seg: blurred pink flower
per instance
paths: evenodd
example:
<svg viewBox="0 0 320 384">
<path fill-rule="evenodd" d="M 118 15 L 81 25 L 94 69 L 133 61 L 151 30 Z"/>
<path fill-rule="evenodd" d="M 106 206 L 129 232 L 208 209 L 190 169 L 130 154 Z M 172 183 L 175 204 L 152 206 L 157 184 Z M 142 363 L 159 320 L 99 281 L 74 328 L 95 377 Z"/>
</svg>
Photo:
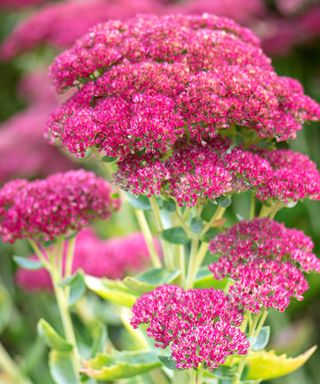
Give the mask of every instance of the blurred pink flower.
<svg viewBox="0 0 320 384">
<path fill-rule="evenodd" d="M 138 233 L 134 233 L 129 235 L 107 240 L 100 239 L 92 230 L 85 229 L 80 231 L 77 237 L 72 271 L 75 272 L 80 269 L 87 274 L 99 277 L 104 277 L 112 279 L 119 279 L 123 278 L 129 273 L 141 271 L 150 264 L 150 260 L 147 248 L 142 234 Z M 29 291 L 48 290 L 52 289 L 51 279 L 48 273 L 45 269 L 35 270 L 25 270 L 20 268 L 17 272 L 16 278 L 19 285 L 23 288 Z M 158 250 L 160 250 L 159 244 L 156 242 Z M 34 255 L 30 258 L 37 260 Z"/>
<path fill-rule="evenodd" d="M 30 182 L 20 179 L 5 184 L 0 190 L 0 236 L 4 242 L 13 242 L 18 239 L 29 238 L 43 241 L 52 240 L 60 236 L 67 236 L 85 226 L 91 221 L 98 218 L 106 219 L 110 217 L 113 211 L 119 208 L 121 202 L 111 196 L 113 192 L 108 182 L 98 177 L 94 173 L 81 170 L 50 175 L 47 179 Z"/>
</svg>

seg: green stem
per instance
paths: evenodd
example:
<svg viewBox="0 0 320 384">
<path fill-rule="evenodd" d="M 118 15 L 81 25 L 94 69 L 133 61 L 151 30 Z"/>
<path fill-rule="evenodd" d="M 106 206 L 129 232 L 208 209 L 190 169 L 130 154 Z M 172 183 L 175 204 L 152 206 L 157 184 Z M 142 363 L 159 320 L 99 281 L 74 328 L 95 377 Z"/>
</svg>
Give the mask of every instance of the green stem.
<svg viewBox="0 0 320 384">
<path fill-rule="evenodd" d="M 146 243 L 151 259 L 152 265 L 156 268 L 161 268 L 162 265 L 154 244 L 154 240 L 147 221 L 143 211 L 139 209 L 134 209 L 135 214 L 141 230 L 143 234 Z"/>
<path fill-rule="evenodd" d="M 193 285 L 193 278 L 195 274 L 195 265 L 198 252 L 198 250 L 199 240 L 192 240 L 191 245 L 189 261 L 188 266 L 188 272 L 186 280 L 186 289 L 191 288 Z"/>
<path fill-rule="evenodd" d="M 23 375 L 19 367 L 18 366 L 10 356 L 6 350 L 3 346 L 1 342 L 0 344 L 0 366 L 4 372 L 6 372 L 10 377 L 10 378 L 14 379 L 16 384 L 32 384 L 32 383 L 28 378 Z"/>
<path fill-rule="evenodd" d="M 232 382 L 232 384 L 240 384 L 241 382 L 241 377 L 245 367 L 246 363 L 246 357 L 245 357 L 243 358 L 242 358 L 238 366 L 237 370 L 234 375 Z"/>
<path fill-rule="evenodd" d="M 70 314 L 68 304 L 67 292 L 59 285 L 63 277 L 61 265 L 63 257 L 63 244 L 61 240 L 55 245 L 51 251 L 48 251 L 48 260 L 37 245 L 35 241 L 29 239 L 29 242 L 47 270 L 50 275 L 54 291 L 58 306 L 63 327 L 66 340 L 73 346 L 71 358 L 74 372 L 80 383 L 79 370 L 80 372 L 81 364 L 80 355 L 77 348 L 76 339 Z M 71 252 L 69 256 L 71 259 Z"/>
<path fill-rule="evenodd" d="M 258 337 L 264 324 L 266 320 L 268 315 L 268 311 L 265 309 L 264 309 L 261 314 L 259 321 L 254 332 L 254 337 Z"/>
<path fill-rule="evenodd" d="M 205 226 L 203 230 L 200 235 L 200 237 L 204 236 L 209 229 L 214 226 L 217 226 L 215 222 L 222 219 L 226 210 L 227 209 L 219 206 L 218 206 L 214 214 L 210 220 Z"/>
<path fill-rule="evenodd" d="M 154 217 L 156 226 L 158 232 L 161 233 L 164 229 L 162 222 L 160 211 L 156 200 L 154 197 L 150 197 L 150 203 Z M 168 270 L 174 270 L 174 266 L 173 261 L 171 256 L 171 252 L 170 245 L 160 237 L 160 243 L 161 243 L 164 256 L 164 261 L 165 265 Z"/>
<path fill-rule="evenodd" d="M 256 200 L 255 198 L 256 196 L 254 191 L 251 191 L 250 208 L 250 220 L 253 220 L 255 216 L 256 206 Z"/>
</svg>

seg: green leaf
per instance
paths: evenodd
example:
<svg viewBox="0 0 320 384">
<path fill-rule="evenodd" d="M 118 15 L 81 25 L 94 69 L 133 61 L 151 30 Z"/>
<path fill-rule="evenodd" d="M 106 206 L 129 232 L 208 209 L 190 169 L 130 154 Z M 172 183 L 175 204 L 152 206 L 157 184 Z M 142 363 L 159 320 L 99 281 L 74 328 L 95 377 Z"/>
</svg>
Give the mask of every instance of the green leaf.
<svg viewBox="0 0 320 384">
<path fill-rule="evenodd" d="M 174 227 L 165 230 L 161 232 L 161 237 L 165 240 L 170 243 L 177 244 L 181 244 L 185 245 L 189 243 L 190 239 L 188 238 L 187 234 L 182 227 Z"/>
<path fill-rule="evenodd" d="M 204 266 L 202 267 L 201 267 L 197 274 L 194 284 L 195 289 L 196 288 L 212 288 L 224 290 L 227 286 L 229 282 L 229 279 L 225 279 L 219 280 L 214 279 L 213 276 L 212 272 L 208 269 L 208 266 Z"/>
<path fill-rule="evenodd" d="M 191 220 L 191 224 L 190 226 L 192 231 L 197 234 L 201 233 L 201 232 L 203 229 L 203 222 L 201 218 L 199 217 L 195 217 Z"/>
<path fill-rule="evenodd" d="M 106 381 L 111 381 L 125 378 L 129 378 L 144 373 L 161 366 L 161 363 L 156 354 L 150 351 L 134 351 L 126 352 L 128 351 L 116 352 L 116 351 L 111 354 L 100 354 L 95 358 L 84 363 L 84 367 L 81 372 L 86 375 L 97 380 Z"/>
<path fill-rule="evenodd" d="M 161 356 L 159 355 L 158 357 L 162 364 L 167 368 L 171 370 L 178 370 L 178 368 L 176 366 L 176 362 L 169 356 Z"/>
<path fill-rule="evenodd" d="M 131 294 L 128 288 L 120 281 L 114 281 L 106 279 L 97 278 L 86 274 L 85 278 L 85 282 L 87 287 L 101 297 L 111 302 L 127 307 L 132 307 L 136 301 L 137 297 Z"/>
<path fill-rule="evenodd" d="M 72 365 L 71 353 L 52 350 L 49 355 L 49 366 L 50 372 L 54 382 L 57 384 L 79 384 L 79 379 L 77 378 Z"/>
<path fill-rule="evenodd" d="M 117 157 L 107 156 L 103 156 L 101 159 L 102 162 L 108 163 L 112 163 L 117 161 Z"/>
<path fill-rule="evenodd" d="M 63 280 L 60 284 L 63 287 L 69 287 L 70 289 L 68 305 L 70 306 L 74 305 L 83 295 L 85 291 L 86 287 L 83 271 L 79 271 L 78 272 L 71 276 Z"/>
<path fill-rule="evenodd" d="M 316 345 L 304 353 L 295 358 L 288 358 L 286 354 L 276 355 L 275 351 L 268 351 L 253 352 L 248 355 L 247 360 L 249 368 L 248 379 L 255 380 L 269 380 L 278 378 L 289 374 L 295 371 L 305 364 L 305 363 L 311 356 L 316 350 Z"/>
<path fill-rule="evenodd" d="M 127 200 L 131 206 L 137 209 L 146 210 L 150 210 L 151 208 L 149 200 L 146 196 L 143 195 L 135 196 L 127 192 L 125 193 Z"/>
<path fill-rule="evenodd" d="M 267 345 L 269 341 L 270 337 L 270 327 L 268 326 L 266 326 L 262 328 L 251 349 L 254 351 L 258 351 L 264 349 Z"/>
<path fill-rule="evenodd" d="M 210 242 L 218 233 L 218 230 L 215 228 L 210 228 L 204 235 L 202 238 L 202 241 L 206 242 Z"/>
<path fill-rule="evenodd" d="M 167 199 L 159 198 L 159 203 L 160 209 L 161 209 L 165 210 L 169 212 L 175 212 L 176 210 L 176 203 L 174 199 L 170 198 Z"/>
<path fill-rule="evenodd" d="M 221 196 L 216 199 L 217 203 L 220 207 L 227 208 L 231 205 L 232 201 L 230 197 L 222 196 Z"/>
<path fill-rule="evenodd" d="M 94 337 L 90 355 L 93 357 L 97 355 L 99 353 L 103 353 L 105 349 L 107 341 L 107 330 L 106 325 L 102 322 L 100 322 L 95 325 L 94 332 Z"/>
<path fill-rule="evenodd" d="M 162 268 L 152 268 L 143 273 L 138 275 L 134 277 L 126 277 L 123 281 L 124 285 L 132 292 L 140 296 L 142 293 L 149 292 L 153 290 L 158 286 L 164 284 L 171 284 L 177 280 L 181 274 L 180 271 L 172 271 L 170 272 Z"/>
<path fill-rule="evenodd" d="M 12 311 L 12 301 L 8 291 L 5 286 L 1 283 L 0 286 L 0 309 L 1 307 L 0 314 L 0 335 L 6 327 L 10 320 Z"/>
<path fill-rule="evenodd" d="M 59 335 L 47 321 L 43 319 L 40 319 L 37 325 L 37 330 L 39 335 L 43 340 L 47 346 L 48 346 L 52 349 L 62 352 L 67 352 L 72 350 L 72 345 L 67 342 L 63 337 Z"/>
<path fill-rule="evenodd" d="M 43 268 L 43 264 L 42 263 L 40 260 L 34 260 L 30 258 L 27 257 L 15 256 L 13 258 L 16 264 L 22 268 L 24 269 L 31 270 L 37 270 Z"/>
</svg>

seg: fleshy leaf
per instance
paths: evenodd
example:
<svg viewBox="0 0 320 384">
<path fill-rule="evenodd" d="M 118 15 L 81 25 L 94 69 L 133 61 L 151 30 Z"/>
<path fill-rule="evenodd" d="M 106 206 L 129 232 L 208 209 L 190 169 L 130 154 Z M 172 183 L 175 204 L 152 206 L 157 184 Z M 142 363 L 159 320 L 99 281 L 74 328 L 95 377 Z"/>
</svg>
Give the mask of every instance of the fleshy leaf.
<svg viewBox="0 0 320 384">
<path fill-rule="evenodd" d="M 131 206 L 137 209 L 146 210 L 150 210 L 151 208 L 149 200 L 146 196 L 142 195 L 136 196 L 126 192 L 125 195 L 127 199 L 127 200 Z"/>
<path fill-rule="evenodd" d="M 308 350 L 304 353 L 295 358 L 291 358 L 284 354 L 280 355 L 276 355 L 275 351 L 263 351 L 250 353 L 247 358 L 248 363 L 249 367 L 248 379 L 255 380 L 261 379 L 264 380 L 269 380 L 281 377 L 289 374 L 295 371 L 305 364 L 305 363 L 311 356 L 316 350 L 316 345 Z"/>
<path fill-rule="evenodd" d="M 106 381 L 111 381 L 124 378 L 129 378 L 144 373 L 161 366 L 161 363 L 156 354 L 150 351 L 125 351 L 121 352 L 114 352 L 112 354 L 101 354 L 96 357 L 95 358 L 84 363 L 84 368 L 80 371 L 85 375 L 97 380 Z"/>
<path fill-rule="evenodd" d="M 176 362 L 170 357 L 172 356 L 163 356 L 159 355 L 158 357 L 162 364 L 167 368 L 171 370 L 178 370 L 178 368 L 176 366 Z"/>
<path fill-rule="evenodd" d="M 50 348 L 61 352 L 67 352 L 72 350 L 72 345 L 67 342 L 63 337 L 59 335 L 49 323 L 43 319 L 40 319 L 37 326 L 37 330 L 39 335 Z"/>
<path fill-rule="evenodd" d="M 18 256 L 14 256 L 13 258 L 16 264 L 20 267 L 27 270 L 37 270 L 43 268 L 43 265 L 41 261 L 39 260 L 34 260 L 27 257 Z"/>
<path fill-rule="evenodd" d="M 268 326 L 266 326 L 261 329 L 261 330 L 253 345 L 252 346 L 252 350 L 255 351 L 259 351 L 265 348 L 267 345 L 269 341 L 270 337 L 270 327 Z"/>
<path fill-rule="evenodd" d="M 68 301 L 69 306 L 73 305 L 81 298 L 85 291 L 86 287 L 84 276 L 82 271 L 78 271 L 78 272 L 71 276 L 63 280 L 60 284 L 61 286 L 70 288 L 69 300 Z"/>
<path fill-rule="evenodd" d="M 136 301 L 137 297 L 131 294 L 130 290 L 120 281 L 114 281 L 106 279 L 97 278 L 86 274 L 85 278 L 85 282 L 87 286 L 90 290 L 94 292 L 101 297 L 111 302 L 127 307 L 132 307 Z"/>
<path fill-rule="evenodd" d="M 180 271 L 174 271 L 170 272 L 162 268 L 152 268 L 143 273 L 138 275 L 134 277 L 126 277 L 123 281 L 124 285 L 132 292 L 138 295 L 154 290 L 158 286 L 164 284 L 170 284 L 177 280 L 180 275 Z"/>
<path fill-rule="evenodd" d="M 172 227 L 161 232 L 161 237 L 165 240 L 170 243 L 177 244 L 181 244 L 185 245 L 189 243 L 190 241 L 187 234 L 183 228 L 181 227 Z"/>
<path fill-rule="evenodd" d="M 52 350 L 49 355 L 49 366 L 51 375 L 53 379 L 56 384 L 79 384 L 79 379 L 75 375 L 72 364 L 71 356 L 70 352 L 61 352 L 54 350 Z"/>
</svg>

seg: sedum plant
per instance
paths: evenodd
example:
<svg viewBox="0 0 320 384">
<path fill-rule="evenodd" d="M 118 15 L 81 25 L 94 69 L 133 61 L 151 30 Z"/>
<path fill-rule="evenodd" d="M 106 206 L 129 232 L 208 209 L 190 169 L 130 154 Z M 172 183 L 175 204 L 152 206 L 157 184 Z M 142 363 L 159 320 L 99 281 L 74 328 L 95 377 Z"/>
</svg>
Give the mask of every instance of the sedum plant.
<svg viewBox="0 0 320 384">
<path fill-rule="evenodd" d="M 95 156 L 117 188 L 117 198 L 132 206 L 148 247 L 153 268 L 136 276 L 114 281 L 88 275 L 83 278 L 88 288 L 107 300 L 132 310 L 121 310 L 123 324 L 135 343 L 135 350 L 101 350 L 90 359 L 79 358 L 70 372 L 66 363 L 69 351 L 59 348 L 54 331 L 42 322 L 39 329 L 52 348 L 51 371 L 56 384 L 100 381 L 125 383 L 172 383 L 253 384 L 288 374 L 303 365 L 314 349 L 294 359 L 266 350 L 270 329 L 265 325 L 270 307 L 283 313 L 293 297 L 301 301 L 308 286 L 304 273 L 320 270 L 320 263 L 312 252 L 313 242 L 300 231 L 287 228 L 273 220 L 278 211 L 307 198 L 318 200 L 320 196 L 320 175 L 314 163 L 305 155 L 277 147 L 277 143 L 293 139 L 305 121 L 314 121 L 320 119 L 320 106 L 306 95 L 297 80 L 276 75 L 253 33 L 230 20 L 205 14 L 201 16 L 139 16 L 126 22 L 112 21 L 97 25 L 57 58 L 51 67 L 50 75 L 59 93 L 74 87 L 74 93 L 49 119 L 46 134 L 51 142 L 60 144 L 78 157 Z M 234 194 L 247 193 L 250 198 L 249 222 L 241 219 L 233 227 L 225 217 Z M 1 234 L 8 241 L 17 238 L 13 227 Z M 162 257 L 153 237 L 153 231 L 160 238 Z M 8 209 L 2 208 L 0 221 L 6 223 Z M 78 343 L 67 338 L 68 346 L 75 352 Z M 58 222 L 51 221 L 54 233 L 60 232 Z M 99 210 L 94 209 L 90 214 L 98 216 Z M 46 260 L 39 252 L 44 264 Z"/>
</svg>

